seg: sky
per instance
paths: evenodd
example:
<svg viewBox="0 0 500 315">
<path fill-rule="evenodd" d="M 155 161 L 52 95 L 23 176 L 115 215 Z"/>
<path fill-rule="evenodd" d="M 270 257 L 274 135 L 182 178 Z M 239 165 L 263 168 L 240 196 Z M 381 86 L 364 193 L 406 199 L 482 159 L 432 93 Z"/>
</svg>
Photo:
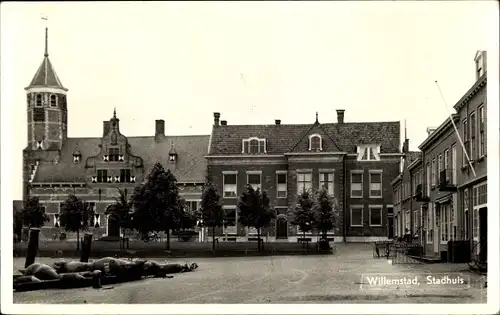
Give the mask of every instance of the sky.
<svg viewBox="0 0 500 315">
<path fill-rule="evenodd" d="M 156 119 L 164 119 L 167 135 L 210 134 L 215 111 L 230 124 L 273 124 L 275 119 L 281 119 L 282 123 L 313 123 L 317 111 L 320 123 L 336 122 L 336 109 L 345 109 L 345 122 L 394 121 L 405 121 L 411 149 L 416 149 L 427 136 L 426 127 L 439 126 L 448 116 L 454 105 L 475 81 L 474 57 L 477 50 L 488 49 L 498 5 L 496 1 L 394 2 L 301 2 L 33 2 L 1 3 L 2 117 L 9 106 L 12 137 L 11 146 L 2 145 L 2 149 L 12 150 L 12 190 L 14 199 L 22 199 L 22 151 L 27 143 L 25 88 L 30 82 L 43 59 L 45 26 L 49 28 L 49 55 L 56 72 L 68 91 L 68 136 L 73 137 L 98 137 L 102 135 L 102 121 L 111 118 L 115 106 L 122 133 L 127 136 L 153 136 Z M 438 80 L 446 102 L 442 101 L 434 80 Z"/>
</svg>

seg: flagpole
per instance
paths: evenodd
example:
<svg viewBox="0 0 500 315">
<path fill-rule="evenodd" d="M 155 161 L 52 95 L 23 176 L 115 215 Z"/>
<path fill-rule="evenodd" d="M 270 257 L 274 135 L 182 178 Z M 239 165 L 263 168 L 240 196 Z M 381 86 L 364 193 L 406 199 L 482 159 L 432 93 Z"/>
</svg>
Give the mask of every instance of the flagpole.
<svg viewBox="0 0 500 315">
<path fill-rule="evenodd" d="M 474 177 L 476 177 L 476 173 L 474 168 L 468 155 L 467 151 L 454 121 L 451 113 L 447 105 L 437 80 L 435 82 L 443 102 L 449 114 L 450 118 L 451 121 L 456 133 L 458 139 L 463 149 L 463 151 L 467 159 L 469 165 L 474 175 Z"/>
</svg>

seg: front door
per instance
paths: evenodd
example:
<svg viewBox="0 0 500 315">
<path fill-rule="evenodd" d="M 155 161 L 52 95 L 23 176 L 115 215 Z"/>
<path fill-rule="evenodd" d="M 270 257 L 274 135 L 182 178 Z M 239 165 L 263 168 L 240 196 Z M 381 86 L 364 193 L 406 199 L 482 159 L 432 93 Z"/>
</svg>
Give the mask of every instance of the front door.
<svg viewBox="0 0 500 315">
<path fill-rule="evenodd" d="M 282 217 L 277 219 L 276 228 L 276 239 L 286 239 L 287 237 L 287 220 L 284 218 Z"/>
<path fill-rule="evenodd" d="M 433 245 L 434 253 L 437 255 L 439 255 L 440 234 L 440 212 L 439 214 L 440 209 L 436 207 L 434 209 L 434 227 Z"/>
<path fill-rule="evenodd" d="M 388 218 L 388 238 L 391 239 L 394 237 L 394 219 L 392 218 Z"/>
<path fill-rule="evenodd" d="M 119 237 L 120 235 L 120 228 L 118 220 L 115 215 L 110 215 L 108 218 L 108 236 Z"/>
<path fill-rule="evenodd" d="M 487 261 L 487 229 L 487 207 L 479 209 L 479 236 L 480 250 L 479 255 L 480 261 L 484 262 Z"/>
</svg>

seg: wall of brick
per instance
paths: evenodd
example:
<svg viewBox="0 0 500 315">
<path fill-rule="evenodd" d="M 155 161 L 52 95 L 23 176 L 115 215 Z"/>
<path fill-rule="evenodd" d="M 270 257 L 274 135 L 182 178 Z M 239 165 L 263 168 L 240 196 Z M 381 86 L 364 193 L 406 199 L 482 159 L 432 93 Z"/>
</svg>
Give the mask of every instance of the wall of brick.
<svg viewBox="0 0 500 315">
<path fill-rule="evenodd" d="M 387 225 L 387 205 L 393 205 L 393 189 L 391 183 L 399 173 L 399 165 L 400 161 L 399 157 L 382 158 L 382 160 L 374 162 L 364 161 L 357 161 L 356 157 L 349 157 L 346 164 L 347 171 L 346 190 L 347 188 L 346 211 L 346 216 L 347 236 L 388 236 Z M 369 174 L 370 170 L 382 170 L 382 198 L 370 198 L 369 193 L 370 184 L 369 179 Z M 358 170 L 363 171 L 363 198 L 351 198 L 350 193 L 351 171 Z M 369 227 L 369 205 L 383 205 L 382 216 L 382 227 Z M 351 206 L 363 206 L 363 227 L 351 227 L 351 221 L 350 212 Z"/>
</svg>

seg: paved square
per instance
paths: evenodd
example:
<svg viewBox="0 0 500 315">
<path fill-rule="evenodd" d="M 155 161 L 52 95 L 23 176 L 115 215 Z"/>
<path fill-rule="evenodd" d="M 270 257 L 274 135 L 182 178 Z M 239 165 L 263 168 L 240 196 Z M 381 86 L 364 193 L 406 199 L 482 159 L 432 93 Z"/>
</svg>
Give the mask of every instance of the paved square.
<svg viewBox="0 0 500 315">
<path fill-rule="evenodd" d="M 137 282 L 114 285 L 109 289 L 91 289 L 51 290 L 14 293 L 14 303 L 212 303 L 486 303 L 486 295 L 482 288 L 484 281 L 477 275 L 466 272 L 466 265 L 446 264 L 420 264 L 392 265 L 385 259 L 372 259 L 372 246 L 365 244 L 338 244 L 335 255 L 309 256 L 291 256 L 190 259 L 198 263 L 199 267 L 195 272 L 174 275 L 173 279 L 149 279 Z M 393 289 L 369 290 L 360 288 L 363 282 L 366 289 L 366 280 L 361 279 L 362 274 L 440 274 L 460 271 L 470 282 L 469 289 L 463 286 L 433 287 L 424 289 L 410 286 Z M 14 265 L 21 268 L 23 260 L 16 258 Z M 49 262 L 50 259 L 39 258 L 38 262 Z M 175 259 L 168 262 L 184 262 L 183 260 Z"/>
</svg>

